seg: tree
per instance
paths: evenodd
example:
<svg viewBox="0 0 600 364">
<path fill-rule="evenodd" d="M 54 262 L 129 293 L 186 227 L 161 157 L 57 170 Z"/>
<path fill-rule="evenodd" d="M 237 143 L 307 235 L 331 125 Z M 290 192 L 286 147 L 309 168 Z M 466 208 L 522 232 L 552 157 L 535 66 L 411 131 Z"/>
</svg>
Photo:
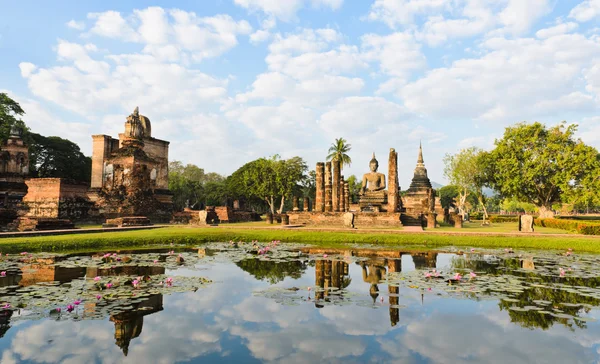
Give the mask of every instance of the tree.
<svg viewBox="0 0 600 364">
<path fill-rule="evenodd" d="M 355 175 L 351 175 L 346 181 L 348 182 L 349 187 L 349 191 L 351 203 L 355 203 L 358 202 L 358 197 L 361 187 L 361 183 L 362 183 Z"/>
<path fill-rule="evenodd" d="M 337 138 L 334 143 L 330 147 L 328 151 L 330 153 L 327 157 L 327 161 L 336 160 L 340 160 L 340 171 L 342 170 L 344 165 L 350 166 L 352 161 L 350 157 L 347 153 L 351 150 L 351 145 L 347 143 L 347 141 L 343 138 Z"/>
<path fill-rule="evenodd" d="M 487 218 L 487 210 L 485 204 L 485 198 L 483 192 L 483 185 L 485 181 L 482 165 L 485 161 L 482 156 L 484 152 L 480 149 L 472 147 L 462 150 L 454 155 L 447 154 L 444 160 L 445 166 L 444 173 L 450 183 L 456 187 L 458 194 L 457 206 L 460 214 L 464 216 L 466 209 L 466 202 L 470 194 L 474 194 L 477 198 L 478 204 L 482 207 L 484 214 L 484 223 Z"/>
<path fill-rule="evenodd" d="M 286 196 L 291 195 L 295 189 L 302 188 L 299 186 L 307 177 L 305 174 L 308 168 L 303 159 L 299 157 L 294 157 L 287 160 L 282 160 L 276 155 L 270 158 L 261 158 L 251 162 L 247 163 L 232 174 L 228 180 L 228 188 L 234 196 L 242 196 L 259 198 L 264 200 L 269 207 L 271 213 L 275 214 L 275 204 L 277 199 L 281 198 L 279 212 L 282 212 Z"/>
<path fill-rule="evenodd" d="M 578 125 L 567 125 L 565 121 L 556 126 L 549 128 L 538 122 L 532 124 L 522 123 L 506 128 L 503 138 L 495 141 L 495 149 L 486 155 L 487 183 L 505 197 L 513 197 L 521 201 L 532 203 L 539 208 L 540 217 L 553 217 L 552 205 L 565 199 L 573 199 L 592 189 L 594 184 L 593 177 L 599 168 L 598 151 L 574 137 Z"/>
<path fill-rule="evenodd" d="M 30 170 L 33 177 L 46 178 L 44 177 L 66 178 L 81 181 L 89 182 L 91 179 L 91 158 L 84 155 L 80 150 L 79 146 L 71 141 L 55 136 L 46 137 L 35 133 L 29 133 L 28 137 L 29 143 L 30 165 Z"/>
<path fill-rule="evenodd" d="M 0 93 L 0 140 L 4 141 L 8 139 L 12 127 L 15 126 L 21 129 L 26 133 L 27 129 L 23 121 L 17 117 L 25 114 L 24 110 L 21 107 L 17 102 L 12 99 L 5 93 Z"/>
<path fill-rule="evenodd" d="M 228 191 L 226 186 L 224 177 L 214 172 L 209 173 L 205 173 L 204 169 L 192 164 L 183 165 L 180 161 L 173 161 L 169 163 L 169 188 L 174 195 L 173 200 L 174 205 L 177 210 L 183 209 L 189 202 L 190 206 L 200 207 L 203 205 L 221 205 L 227 203 Z"/>
<path fill-rule="evenodd" d="M 442 208 L 446 209 L 447 208 L 455 207 L 455 198 L 459 196 L 459 192 L 457 187 L 453 185 L 448 185 L 443 187 L 442 187 L 437 191 L 439 195 Z"/>
</svg>

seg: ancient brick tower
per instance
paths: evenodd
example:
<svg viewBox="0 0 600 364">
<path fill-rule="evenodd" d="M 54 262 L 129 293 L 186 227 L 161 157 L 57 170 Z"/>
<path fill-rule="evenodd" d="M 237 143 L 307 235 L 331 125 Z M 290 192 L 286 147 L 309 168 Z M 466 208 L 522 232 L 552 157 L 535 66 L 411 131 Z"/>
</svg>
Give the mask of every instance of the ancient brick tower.
<svg viewBox="0 0 600 364">
<path fill-rule="evenodd" d="M 101 212 L 105 217 L 140 216 L 147 216 L 156 221 L 169 221 L 172 213 L 172 195 L 168 189 L 168 154 L 169 142 L 153 138 L 151 134 L 151 122 L 146 116 L 140 115 L 137 106 L 133 113 L 127 117 L 125 124 L 125 132 L 119 135 L 118 140 L 106 135 L 93 135 L 93 147 L 91 189 L 92 196 Z"/>
</svg>

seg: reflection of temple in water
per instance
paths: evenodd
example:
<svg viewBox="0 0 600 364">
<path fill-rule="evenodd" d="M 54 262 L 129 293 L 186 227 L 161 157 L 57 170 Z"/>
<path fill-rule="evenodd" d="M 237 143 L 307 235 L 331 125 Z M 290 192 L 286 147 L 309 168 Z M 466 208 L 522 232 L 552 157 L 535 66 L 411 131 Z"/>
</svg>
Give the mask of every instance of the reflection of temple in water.
<svg viewBox="0 0 600 364">
<path fill-rule="evenodd" d="M 438 253 L 433 251 L 425 252 L 406 252 L 386 250 L 357 250 L 327 251 L 332 254 L 336 253 L 348 256 L 364 257 L 369 259 L 356 263 L 361 267 L 363 282 L 370 284 L 369 293 L 374 303 L 379 296 L 379 285 L 385 282 L 387 273 L 402 272 L 402 255 L 410 255 L 416 269 L 436 269 Z M 320 309 L 324 306 L 318 302 L 322 300 L 327 301 L 330 294 L 329 287 L 345 288 L 350 285 L 349 268 L 347 262 L 336 260 L 316 260 L 315 265 L 315 286 L 322 287 L 324 291 L 315 292 L 315 306 Z M 389 307 L 389 313 L 391 326 L 396 326 L 399 321 L 399 299 L 400 289 L 398 285 L 388 285 Z M 305 249 L 308 254 L 323 254 L 320 249 Z"/>
<path fill-rule="evenodd" d="M 143 326 L 143 317 L 150 314 L 163 310 L 163 297 L 161 293 L 150 297 L 134 306 L 134 310 L 129 311 L 110 316 L 110 321 L 115 323 L 115 332 L 114 336 L 116 345 L 120 348 L 126 357 L 128 354 L 128 350 L 131 340 L 138 337 L 141 334 Z M 143 307 L 145 309 L 138 310 Z"/>
<path fill-rule="evenodd" d="M 86 277 L 107 276 L 121 276 L 125 275 L 130 276 L 148 276 L 164 274 L 165 272 L 165 267 L 156 265 L 143 266 L 133 265 L 119 265 L 121 266 L 109 267 L 107 268 L 89 267 L 86 270 Z"/>
<path fill-rule="evenodd" d="M 349 276 L 349 267 L 346 262 L 335 260 L 317 260 L 315 263 L 315 286 L 324 288 L 324 291 L 320 292 L 315 292 L 315 305 L 318 309 L 324 306 L 318 303 L 319 300 L 327 299 L 330 293 L 329 288 L 334 287 L 341 289 L 350 285 L 351 279 Z"/>
<path fill-rule="evenodd" d="M 2 310 L 4 311 L 0 311 L 0 338 L 3 338 L 6 333 L 10 328 L 10 320 L 12 316 L 13 312 L 12 310 Z"/>
</svg>

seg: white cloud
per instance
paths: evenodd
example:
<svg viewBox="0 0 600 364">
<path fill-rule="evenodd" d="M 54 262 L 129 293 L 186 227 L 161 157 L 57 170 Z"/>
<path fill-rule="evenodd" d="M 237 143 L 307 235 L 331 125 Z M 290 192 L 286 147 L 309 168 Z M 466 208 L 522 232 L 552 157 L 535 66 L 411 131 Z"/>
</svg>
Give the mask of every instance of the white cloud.
<svg viewBox="0 0 600 364">
<path fill-rule="evenodd" d="M 535 22 L 543 16 L 549 13 L 552 9 L 550 5 L 550 0 L 509 0 L 507 5 L 498 16 L 500 21 L 504 26 L 505 30 L 513 34 L 520 34 L 528 31 Z"/>
<path fill-rule="evenodd" d="M 296 19 L 296 13 L 302 8 L 306 6 L 311 6 L 317 8 L 323 7 L 335 10 L 339 9 L 344 1 L 342 0 L 287 0 L 283 1 L 277 0 L 234 0 L 235 4 L 251 11 L 260 11 L 272 17 L 277 18 L 283 21 L 291 21 Z"/>
<path fill-rule="evenodd" d="M 600 15 L 600 0 L 586 0 L 575 6 L 570 12 L 568 17 L 573 18 L 580 22 L 587 22 L 595 18 Z"/>
<path fill-rule="evenodd" d="M 412 23 L 416 15 L 424 14 L 436 11 L 451 9 L 451 2 L 444 0 L 375 0 L 371 7 L 368 17 L 369 20 L 375 20 L 385 22 L 390 28 L 395 28 L 400 25 L 407 25 Z"/>
<path fill-rule="evenodd" d="M 499 37 L 490 39 L 482 43 L 482 49 L 487 52 L 479 58 L 463 59 L 453 62 L 451 66 L 431 70 L 423 77 L 406 85 L 399 90 L 399 94 L 408 110 L 418 114 L 433 117 L 451 119 L 477 119 L 499 121 L 510 123 L 531 118 L 555 117 L 557 111 L 563 113 L 579 111 L 596 107 L 593 99 L 581 92 L 581 71 L 586 67 L 591 67 L 595 58 L 600 55 L 600 44 L 596 38 L 587 38 L 579 34 L 562 34 L 541 40 L 528 38 L 511 40 Z M 588 92 L 593 92 L 595 83 L 593 73 L 594 67 L 588 71 Z M 560 103 L 561 108 L 556 110 L 555 103 Z"/>
<path fill-rule="evenodd" d="M 83 21 L 79 21 L 71 20 L 70 21 L 66 23 L 67 27 L 77 30 L 81 31 L 85 29 L 85 24 Z"/>
<path fill-rule="evenodd" d="M 135 31 L 131 25 L 131 22 L 124 19 L 118 11 L 107 11 L 102 13 L 88 13 L 88 19 L 95 20 L 94 26 L 91 28 L 90 33 L 110 38 L 115 38 L 124 39 L 130 41 L 136 41 L 139 39 L 139 35 Z"/>
<path fill-rule="evenodd" d="M 32 72 L 34 72 L 37 68 L 33 63 L 27 62 L 21 62 L 19 65 L 19 69 L 20 67 L 22 77 L 26 78 L 30 76 Z"/>
<path fill-rule="evenodd" d="M 543 39 L 549 38 L 558 35 L 572 32 L 578 28 L 578 24 L 573 22 L 568 22 L 566 23 L 561 23 L 551 27 L 538 30 L 536 33 L 536 37 Z"/>
<path fill-rule="evenodd" d="M 386 74 L 398 77 L 405 77 L 412 71 L 423 68 L 426 64 L 426 59 L 421 51 L 421 47 L 410 33 L 404 32 L 398 32 L 385 36 L 374 34 L 365 34 L 361 39 L 363 53 L 368 60 L 379 62 L 381 70 Z"/>
</svg>

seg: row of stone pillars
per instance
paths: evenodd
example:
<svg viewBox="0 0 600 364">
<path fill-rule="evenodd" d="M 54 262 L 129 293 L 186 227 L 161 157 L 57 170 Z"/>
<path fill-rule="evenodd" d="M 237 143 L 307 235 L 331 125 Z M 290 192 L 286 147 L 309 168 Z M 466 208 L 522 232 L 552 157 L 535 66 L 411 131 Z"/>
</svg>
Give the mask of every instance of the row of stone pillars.
<svg viewBox="0 0 600 364">
<path fill-rule="evenodd" d="M 303 201 L 302 208 L 303 211 L 311 211 L 310 197 L 303 197 Z M 300 207 L 299 198 L 298 196 L 294 196 L 293 199 L 293 206 L 292 210 L 295 211 L 301 211 Z"/>
<path fill-rule="evenodd" d="M 318 162 L 316 166 L 316 197 L 314 210 L 318 212 L 345 212 L 349 211 L 350 205 L 349 185 L 341 174 L 341 166 L 339 160 L 335 160 L 331 162 Z"/>
</svg>

